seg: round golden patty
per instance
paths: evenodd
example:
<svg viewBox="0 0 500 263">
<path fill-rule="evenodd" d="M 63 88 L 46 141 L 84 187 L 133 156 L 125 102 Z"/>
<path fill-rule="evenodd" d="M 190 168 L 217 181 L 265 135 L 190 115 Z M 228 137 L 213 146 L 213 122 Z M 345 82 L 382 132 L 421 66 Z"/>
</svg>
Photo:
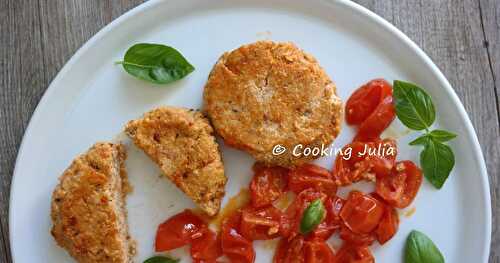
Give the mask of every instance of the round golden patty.
<svg viewBox="0 0 500 263">
<path fill-rule="evenodd" d="M 229 145 L 246 151 L 259 161 L 269 165 L 277 165 L 290 167 L 318 157 L 302 154 L 305 148 L 319 147 L 323 144 L 327 147 L 340 131 L 342 104 L 336 93 L 336 87 L 314 58 L 301 50 L 291 43 L 277 43 L 269 41 L 262 41 L 242 46 L 234 51 L 223 54 L 210 73 L 204 92 L 204 107 L 216 131 Z M 272 153 L 277 144 L 286 148 L 283 154 Z"/>
</svg>

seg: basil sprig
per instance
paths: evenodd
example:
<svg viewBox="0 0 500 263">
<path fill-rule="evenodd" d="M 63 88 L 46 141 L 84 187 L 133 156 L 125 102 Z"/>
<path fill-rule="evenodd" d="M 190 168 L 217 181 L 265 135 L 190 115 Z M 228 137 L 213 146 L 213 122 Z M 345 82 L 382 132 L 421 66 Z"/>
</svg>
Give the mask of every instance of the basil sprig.
<svg viewBox="0 0 500 263">
<path fill-rule="evenodd" d="M 153 256 L 144 261 L 143 263 L 176 263 L 180 261 L 179 259 L 173 259 L 169 257 L 163 256 Z"/>
<path fill-rule="evenodd" d="M 443 186 L 455 164 L 455 158 L 452 149 L 444 143 L 456 137 L 456 135 L 448 131 L 442 130 L 429 130 L 435 120 L 436 113 L 434 105 L 430 96 L 421 88 L 414 84 L 397 80 L 393 84 L 393 92 L 396 115 L 401 122 L 410 129 L 424 132 L 424 134 L 410 143 L 410 145 L 422 145 L 424 148 L 420 155 L 420 163 L 425 176 L 433 186 L 439 189 Z"/>
<path fill-rule="evenodd" d="M 317 199 L 311 203 L 306 209 L 303 214 L 300 225 L 300 230 L 301 234 L 306 234 L 310 232 L 320 224 L 323 219 L 325 215 L 325 209 L 323 204 L 321 200 Z"/>
<path fill-rule="evenodd" d="M 140 43 L 134 45 L 128 49 L 124 56 L 124 60 L 117 63 L 122 65 L 126 72 L 137 78 L 157 84 L 166 84 L 181 79 L 190 73 L 194 71 L 194 67 L 175 49 L 166 45 L 145 43 Z"/>
<path fill-rule="evenodd" d="M 404 259 L 405 257 L 405 263 L 444 263 L 445 261 L 443 256 L 437 247 L 430 238 L 421 232 L 413 230 L 408 237 L 406 242 Z"/>
</svg>

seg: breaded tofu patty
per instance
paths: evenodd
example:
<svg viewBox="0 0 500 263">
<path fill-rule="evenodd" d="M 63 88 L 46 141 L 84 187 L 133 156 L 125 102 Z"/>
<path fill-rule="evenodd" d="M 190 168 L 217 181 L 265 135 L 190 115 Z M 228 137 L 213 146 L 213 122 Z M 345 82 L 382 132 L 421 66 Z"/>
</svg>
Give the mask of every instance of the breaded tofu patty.
<svg viewBox="0 0 500 263">
<path fill-rule="evenodd" d="M 67 250 L 71 256 L 79 262 L 91 263 L 125 263 L 132 262 L 132 257 L 135 253 L 135 242 L 130 239 L 127 223 L 127 214 L 125 206 L 125 197 L 130 189 L 124 167 L 124 161 L 127 156 L 123 146 L 119 144 L 103 143 L 97 143 L 84 154 L 74 159 L 70 167 L 66 169 L 52 195 L 51 216 L 53 223 L 51 233 L 59 245 Z"/>
<path fill-rule="evenodd" d="M 277 43 L 269 41 L 262 41 L 246 45 L 222 55 L 215 65 L 210 74 L 204 90 L 204 107 L 217 133 L 230 145 L 248 152 L 257 160 L 266 164 L 292 167 L 320 156 L 293 155 L 293 150 L 298 144 L 302 145 L 301 149 L 330 144 L 340 131 L 342 104 L 336 93 L 336 86 L 312 56 L 304 52 L 291 43 Z M 273 149 L 277 144 L 287 148 L 283 154 L 273 154 Z M 296 153 L 302 153 L 299 147 Z"/>
<path fill-rule="evenodd" d="M 131 121 L 125 126 L 125 131 L 138 147 L 142 149 L 150 158 L 158 164 L 165 175 L 169 179 L 189 197 L 205 212 L 211 216 L 216 215 L 220 209 L 221 201 L 225 193 L 226 177 L 218 146 L 213 135 L 213 130 L 208 121 L 199 111 L 172 107 L 161 107 L 145 114 L 141 119 Z"/>
</svg>

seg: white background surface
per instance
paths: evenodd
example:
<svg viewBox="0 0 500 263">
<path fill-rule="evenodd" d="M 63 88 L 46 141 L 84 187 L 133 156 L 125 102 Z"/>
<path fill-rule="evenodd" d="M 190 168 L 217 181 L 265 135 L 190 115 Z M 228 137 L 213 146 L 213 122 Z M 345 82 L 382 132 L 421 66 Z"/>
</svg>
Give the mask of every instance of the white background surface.
<svg viewBox="0 0 500 263">
<path fill-rule="evenodd" d="M 121 140 L 129 146 L 128 172 L 134 191 L 128 199 L 129 222 L 132 236 L 138 241 L 138 255 L 135 261 L 140 262 L 153 254 L 154 233 L 158 224 L 168 217 L 193 205 L 184 195 L 165 179 L 159 178 L 160 170 L 120 132 L 126 122 L 159 105 L 175 105 L 196 108 L 201 106 L 202 90 L 210 69 L 221 54 L 243 44 L 260 40 L 291 41 L 316 57 L 337 85 L 339 96 L 345 101 L 355 88 L 373 78 L 383 77 L 389 80 L 400 79 L 418 83 L 430 93 L 437 107 L 438 119 L 436 125 L 458 133 L 459 137 L 451 143 L 456 155 L 456 167 L 441 191 L 435 190 L 425 181 L 412 207 L 416 207 L 416 213 L 410 217 L 401 216 L 400 230 L 392 240 L 382 247 L 372 246 L 377 262 L 402 262 L 402 251 L 407 234 L 413 229 L 422 231 L 431 237 L 444 254 L 447 262 L 487 262 L 491 224 L 489 192 L 484 164 L 475 135 L 463 108 L 447 82 L 428 59 L 405 38 L 372 14 L 343 1 L 257 1 L 251 4 L 240 1 L 216 1 L 190 0 L 186 1 L 152 1 L 137 8 L 118 19 L 100 32 L 83 47 L 62 70 L 45 95 L 32 119 L 20 149 L 12 188 L 10 220 L 12 249 L 15 262 L 67 262 L 72 260 L 62 249 L 58 248 L 50 235 L 50 196 L 59 176 L 75 156 L 84 151 L 96 141 Z M 157 86 L 134 79 L 112 63 L 121 59 L 126 49 L 137 42 L 150 42 L 161 43 L 175 47 L 196 67 L 195 71 L 183 80 L 167 86 Z M 250 167 L 253 162 L 247 154 L 222 146 L 228 181 L 226 200 L 248 184 L 251 177 Z M 400 149 L 399 159 L 410 159 L 417 162 L 420 149 L 406 146 L 417 134 L 405 135 L 405 129 L 395 123 L 387 134 L 398 136 Z M 257 262 L 269 262 L 274 251 L 259 243 L 257 247 Z M 351 127 L 346 126 L 332 147 L 341 147 L 353 137 Z M 332 165 L 332 159 L 324 158 L 318 162 L 329 169 Z M 180 250 L 175 255 L 181 255 L 186 251 Z M 186 262 L 190 261 L 189 256 L 184 256 Z"/>
</svg>

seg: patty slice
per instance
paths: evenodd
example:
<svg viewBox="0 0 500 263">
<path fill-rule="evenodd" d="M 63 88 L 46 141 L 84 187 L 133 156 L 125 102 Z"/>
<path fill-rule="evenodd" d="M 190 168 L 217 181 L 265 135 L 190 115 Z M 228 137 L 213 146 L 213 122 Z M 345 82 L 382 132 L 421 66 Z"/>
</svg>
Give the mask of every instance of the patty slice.
<svg viewBox="0 0 500 263">
<path fill-rule="evenodd" d="M 328 146 L 338 134 L 341 126 L 342 104 L 336 93 L 336 86 L 319 64 L 315 58 L 300 49 L 292 43 L 278 43 L 270 41 L 260 41 L 242 46 L 230 52 L 224 53 L 213 67 L 204 89 L 204 108 L 216 131 L 228 145 L 246 151 L 263 164 L 293 167 L 319 157 L 301 153 L 306 148 Z M 272 151 L 279 144 L 287 150 L 277 153 Z M 296 146 L 298 151 L 292 151 Z"/>
<path fill-rule="evenodd" d="M 131 121 L 125 126 L 125 131 L 135 144 L 145 152 L 152 160 L 158 164 L 165 176 L 169 179 L 189 197 L 206 213 L 211 216 L 216 215 L 220 209 L 221 201 L 225 193 L 225 186 L 227 179 L 224 173 L 224 169 L 218 146 L 213 135 L 213 130 L 208 121 L 200 112 L 183 108 L 169 107 L 161 107 L 145 114 L 141 119 Z"/>
<path fill-rule="evenodd" d="M 51 215 L 53 226 L 51 232 L 58 245 L 66 249 L 73 258 L 82 263 L 98 263 L 102 262 L 123 263 L 132 262 L 132 258 L 135 253 L 135 243 L 129 235 L 127 223 L 127 214 L 125 204 L 125 197 L 131 190 L 124 167 L 124 162 L 126 158 L 125 148 L 121 144 L 103 143 L 97 143 L 85 153 L 76 158 L 61 176 L 52 196 Z"/>
</svg>

